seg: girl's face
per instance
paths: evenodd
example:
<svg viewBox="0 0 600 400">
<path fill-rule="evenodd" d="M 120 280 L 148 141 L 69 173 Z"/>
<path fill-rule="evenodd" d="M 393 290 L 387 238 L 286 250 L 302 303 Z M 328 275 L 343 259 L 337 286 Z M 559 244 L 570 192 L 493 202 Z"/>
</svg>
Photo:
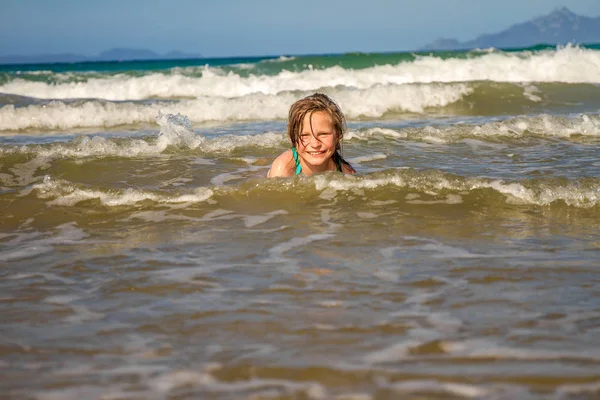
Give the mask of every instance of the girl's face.
<svg viewBox="0 0 600 400">
<path fill-rule="evenodd" d="M 335 169 L 335 164 L 332 159 L 332 157 L 336 150 L 337 142 L 337 137 L 331 116 L 326 111 L 317 111 L 306 115 L 303 122 L 302 130 L 300 133 L 297 148 L 298 155 L 306 165 L 308 172 L 318 172 Z"/>
</svg>

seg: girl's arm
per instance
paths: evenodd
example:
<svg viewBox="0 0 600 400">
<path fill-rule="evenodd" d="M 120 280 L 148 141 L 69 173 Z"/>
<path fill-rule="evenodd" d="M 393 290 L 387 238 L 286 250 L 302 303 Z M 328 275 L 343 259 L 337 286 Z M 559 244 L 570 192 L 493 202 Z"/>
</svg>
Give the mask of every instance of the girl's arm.
<svg viewBox="0 0 600 400">
<path fill-rule="evenodd" d="M 290 167 L 292 163 L 293 157 L 291 150 L 287 150 L 275 159 L 270 168 L 267 175 L 268 178 L 279 177 L 285 177 L 292 176 L 294 172 Z"/>
</svg>

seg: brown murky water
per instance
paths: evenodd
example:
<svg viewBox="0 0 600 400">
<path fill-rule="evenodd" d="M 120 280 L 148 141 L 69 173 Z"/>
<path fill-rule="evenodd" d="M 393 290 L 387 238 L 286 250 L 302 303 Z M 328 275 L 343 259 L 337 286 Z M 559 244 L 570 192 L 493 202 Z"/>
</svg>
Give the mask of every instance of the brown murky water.
<svg viewBox="0 0 600 400">
<path fill-rule="evenodd" d="M 600 398 L 600 100 L 597 48 L 570 47 L 506 53 L 499 51 L 431 55 L 395 54 L 357 54 L 248 60 L 232 65 L 166 65 L 151 62 L 105 65 L 106 71 L 89 71 L 94 65 L 45 66 L 45 71 L 5 71 L 0 74 L 0 399 L 53 399 L 219 399 L 372 400 L 401 399 L 583 400 Z M 349 118 L 349 131 L 344 140 L 344 154 L 359 173 L 353 177 L 336 174 L 268 180 L 264 177 L 273 158 L 288 147 L 283 120 L 292 101 L 321 89 L 339 102 Z"/>
<path fill-rule="evenodd" d="M 28 153 L 6 154 L 3 169 L 0 305 L 2 319 L 0 366 L 3 393 L 10 398 L 70 399 L 223 398 L 283 399 L 492 398 L 594 398 L 600 391 L 600 328 L 598 179 L 589 177 L 597 172 L 598 142 L 534 139 L 505 143 L 463 141 L 452 144 L 433 144 L 405 138 L 350 140 L 346 152 L 361 173 L 353 178 L 330 174 L 309 178 L 266 180 L 263 153 L 274 151 L 241 147 L 228 153 L 189 149 L 130 157 L 103 157 L 78 153 L 79 142 L 38 146 Z M 545 173 L 546 164 L 574 163 L 567 153 L 577 151 L 581 156 L 572 177 Z M 115 150 L 137 146 L 136 139 L 124 139 Z M 529 168 L 534 177 L 517 177 Z"/>
</svg>

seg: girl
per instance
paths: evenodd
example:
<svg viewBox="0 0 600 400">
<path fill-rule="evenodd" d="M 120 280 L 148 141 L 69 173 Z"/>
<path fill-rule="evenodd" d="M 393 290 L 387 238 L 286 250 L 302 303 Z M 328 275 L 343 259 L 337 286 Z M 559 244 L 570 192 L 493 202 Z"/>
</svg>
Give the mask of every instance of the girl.
<svg viewBox="0 0 600 400">
<path fill-rule="evenodd" d="M 302 174 L 309 176 L 313 174 L 328 171 L 335 171 L 352 174 L 356 172 L 353 168 L 340 154 L 340 145 L 346 126 L 345 118 L 339 106 L 325 94 L 315 93 L 296 102 L 291 106 L 288 118 L 287 131 L 293 147 L 276 158 L 268 173 L 267 177 L 284 177 Z"/>
</svg>

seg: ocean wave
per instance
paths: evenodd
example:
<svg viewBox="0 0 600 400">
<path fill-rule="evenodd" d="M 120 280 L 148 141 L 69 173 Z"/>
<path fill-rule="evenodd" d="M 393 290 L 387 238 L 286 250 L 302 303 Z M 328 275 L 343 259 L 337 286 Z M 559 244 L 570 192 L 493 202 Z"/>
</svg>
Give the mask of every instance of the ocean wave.
<svg viewBox="0 0 600 400">
<path fill-rule="evenodd" d="M 161 111 L 165 113 L 182 113 L 195 122 L 220 121 L 268 120 L 283 119 L 287 117 L 289 105 L 310 92 L 301 94 L 286 92 L 275 95 L 254 94 L 242 97 L 231 98 L 219 97 L 204 97 L 192 100 L 184 100 L 177 102 L 157 102 L 149 104 L 133 102 L 113 102 L 100 100 L 82 101 L 52 101 L 48 103 L 16 107 L 10 104 L 0 108 L 0 131 L 35 129 L 49 130 L 94 127 L 110 127 L 135 124 L 151 123 Z M 378 86 L 363 90 L 334 89 L 329 92 L 340 104 L 348 118 L 369 117 L 379 117 L 388 112 L 399 111 L 418 113 L 432 107 L 442 107 L 456 102 L 473 91 L 467 84 L 436 84 L 416 85 L 388 85 Z"/>
<path fill-rule="evenodd" d="M 458 206 L 466 203 L 471 204 L 500 203 L 503 198 L 505 204 L 515 206 L 548 206 L 560 203 L 575 208 L 590 208 L 600 206 L 600 179 L 588 178 L 570 181 L 560 181 L 547 179 L 515 181 L 511 182 L 498 179 L 466 177 L 445 173 L 436 170 L 424 171 L 409 169 L 399 169 L 358 176 L 342 176 L 335 174 L 318 175 L 310 178 L 270 180 L 266 178 L 255 180 L 250 184 L 215 185 L 190 189 L 185 193 L 159 192 L 141 189 L 108 189 L 94 188 L 48 176 L 25 191 L 23 195 L 35 190 L 40 198 L 50 199 L 49 205 L 73 205 L 85 200 L 96 199 L 106 206 L 132 205 L 144 201 L 169 204 L 203 202 L 214 196 L 238 196 L 243 193 L 247 198 L 275 197 L 290 191 L 300 191 L 327 201 L 346 198 L 348 193 L 365 201 L 387 197 L 408 206 Z"/>
<path fill-rule="evenodd" d="M 364 176 L 352 176 L 342 179 L 321 175 L 315 177 L 315 186 L 318 191 L 326 192 L 326 196 L 331 197 L 337 196 L 338 192 L 344 193 L 359 190 L 377 190 L 387 187 L 393 187 L 417 191 L 409 194 L 404 198 L 407 204 L 459 204 L 463 202 L 463 196 L 484 190 L 490 190 L 495 193 L 503 196 L 508 204 L 547 206 L 557 202 L 563 202 L 569 206 L 584 208 L 594 207 L 600 204 L 600 181 L 594 178 L 590 178 L 579 181 L 558 182 L 549 180 L 510 182 L 498 179 L 462 177 L 437 171 L 417 171 L 407 169 L 391 172 L 385 172 Z"/>
<path fill-rule="evenodd" d="M 0 86 L 0 92 L 46 99 L 100 99 L 117 101 L 159 98 L 239 97 L 259 93 L 270 95 L 291 91 L 312 91 L 341 86 L 358 89 L 366 89 L 379 85 L 396 84 L 470 82 L 474 81 L 519 82 L 600 83 L 600 51 L 573 46 L 568 46 L 554 50 L 514 52 L 491 52 L 469 58 L 444 58 L 434 55 L 419 55 L 410 61 L 374 66 L 362 69 L 347 69 L 337 66 L 322 69 L 310 68 L 299 71 L 283 70 L 274 75 L 253 75 L 243 76 L 232 71 L 226 72 L 220 67 L 207 67 L 197 68 L 194 74 L 176 68 L 167 73 L 149 72 L 141 76 L 133 76 L 125 74 L 108 74 L 102 77 L 82 75 L 74 82 L 61 82 L 65 79 L 55 78 L 50 82 L 29 80 L 17 75 Z M 280 63 L 286 59 L 277 59 Z"/>
<path fill-rule="evenodd" d="M 41 145 L 29 145 L 0 147 L 0 153 L 3 157 L 3 167 L 12 168 L 10 174 L 0 173 L 0 183 L 10 186 L 26 185 L 36 181 L 35 174 L 39 171 L 46 169 L 56 160 L 69 160 L 80 163 L 90 160 L 115 157 L 129 159 L 144 157 L 155 157 L 162 154 L 168 149 L 176 149 L 180 152 L 207 154 L 215 155 L 230 154 L 238 149 L 257 148 L 268 148 L 281 147 L 288 139 L 280 133 L 269 132 L 253 135 L 223 135 L 211 138 L 207 138 L 203 135 L 193 131 L 191 124 L 187 118 L 179 114 L 159 114 L 156 121 L 160 127 L 159 134 L 144 138 L 107 138 L 100 136 L 81 136 L 67 142 L 59 142 Z"/>
<path fill-rule="evenodd" d="M 159 126 L 158 134 L 140 138 L 136 137 L 116 138 L 97 136 L 81 136 L 67 142 L 57 142 L 43 145 L 37 144 L 14 146 L 0 146 L 0 155 L 18 154 L 39 159 L 45 162 L 55 159 L 74 159 L 117 157 L 122 158 L 151 157 L 163 154 L 168 148 L 178 148 L 180 152 L 193 154 L 226 155 L 238 150 L 259 149 L 280 149 L 286 146 L 289 140 L 284 132 L 269 132 L 245 135 L 226 134 L 207 138 L 193 129 L 192 124 L 187 117 L 179 114 L 159 114 L 155 121 Z M 400 128 L 378 127 L 358 129 L 349 129 L 343 141 L 360 146 L 363 141 L 378 142 L 390 144 L 399 141 L 411 141 L 438 144 L 450 144 L 471 139 L 492 141 L 501 143 L 507 139 L 518 139 L 530 137 L 572 139 L 576 140 L 580 137 L 600 137 L 600 115 L 590 115 L 582 114 L 568 117 L 545 115 L 529 117 L 520 117 L 480 124 L 429 125 L 424 127 L 406 127 Z M 356 157 L 356 161 L 386 158 L 386 154 L 380 154 L 374 157 L 368 155 Z"/>
<path fill-rule="evenodd" d="M 517 139 L 526 137 L 559 138 L 565 139 L 582 136 L 587 137 L 600 137 L 600 115 L 586 114 L 567 116 L 556 116 L 544 114 L 536 116 L 526 116 L 510 118 L 505 120 L 488 122 L 481 124 L 470 124 L 464 123 L 448 125 L 430 125 L 423 127 L 388 128 L 376 127 L 359 130 L 350 130 L 344 140 L 379 140 L 383 141 L 396 140 L 407 140 L 438 144 L 447 144 L 459 142 L 465 139 L 502 140 L 508 138 Z"/>
<path fill-rule="evenodd" d="M 93 199 L 98 200 L 102 204 L 109 207 L 129 205 L 133 205 L 145 201 L 168 204 L 187 203 L 189 204 L 207 201 L 213 194 L 211 189 L 200 187 L 188 193 L 184 193 L 177 195 L 156 193 L 148 191 L 136 189 L 112 190 L 104 190 L 89 188 L 74 184 L 64 180 L 58 180 L 46 175 L 43 182 L 33 185 L 32 190 L 35 190 L 40 198 L 45 199 L 53 199 L 47 204 L 52 205 L 70 206 L 80 202 Z"/>
</svg>

